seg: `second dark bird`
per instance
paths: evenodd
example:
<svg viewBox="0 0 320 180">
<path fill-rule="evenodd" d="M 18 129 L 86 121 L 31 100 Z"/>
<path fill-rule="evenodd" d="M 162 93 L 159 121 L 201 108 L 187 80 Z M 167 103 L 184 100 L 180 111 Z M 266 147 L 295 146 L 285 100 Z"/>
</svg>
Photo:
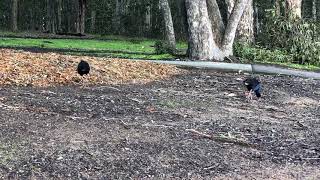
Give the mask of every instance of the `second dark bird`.
<svg viewBox="0 0 320 180">
<path fill-rule="evenodd" d="M 77 71 L 81 76 L 89 74 L 90 70 L 90 66 L 88 62 L 81 60 L 79 64 L 78 63 Z"/>
<path fill-rule="evenodd" d="M 261 82 L 255 78 L 248 78 L 243 81 L 243 82 L 249 92 L 248 96 L 246 97 L 252 99 L 252 93 L 254 92 L 257 97 L 260 98 L 261 96 Z"/>
</svg>

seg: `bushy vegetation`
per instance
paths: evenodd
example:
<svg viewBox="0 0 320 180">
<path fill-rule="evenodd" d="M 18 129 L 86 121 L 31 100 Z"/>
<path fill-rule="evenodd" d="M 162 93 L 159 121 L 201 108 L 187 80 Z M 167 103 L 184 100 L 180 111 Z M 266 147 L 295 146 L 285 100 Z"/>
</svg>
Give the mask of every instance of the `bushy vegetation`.
<svg viewBox="0 0 320 180">
<path fill-rule="evenodd" d="M 267 14 L 268 16 L 263 24 L 262 32 L 258 35 L 257 43 L 261 46 L 271 50 L 272 51 L 260 50 L 266 53 L 264 56 L 267 58 L 272 56 L 276 62 L 288 62 L 302 64 L 310 64 L 319 66 L 320 64 L 320 24 L 316 22 L 309 20 L 301 19 L 297 20 L 293 19 L 289 19 L 281 16 L 276 16 L 274 10 L 270 10 Z M 275 55 L 268 55 L 272 52 Z M 288 58 L 284 61 L 283 58 Z"/>
<path fill-rule="evenodd" d="M 176 52 L 174 52 L 175 50 L 171 47 L 170 47 L 168 43 L 164 41 L 156 41 L 154 46 L 155 50 L 155 53 L 159 55 L 160 54 L 173 54 Z"/>
</svg>

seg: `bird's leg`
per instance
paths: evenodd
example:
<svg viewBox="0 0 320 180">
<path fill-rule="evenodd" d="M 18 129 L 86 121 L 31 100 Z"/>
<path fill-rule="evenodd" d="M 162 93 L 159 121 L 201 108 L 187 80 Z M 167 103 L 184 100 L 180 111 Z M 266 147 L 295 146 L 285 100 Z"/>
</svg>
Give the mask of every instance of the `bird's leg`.
<svg viewBox="0 0 320 180">
<path fill-rule="evenodd" d="M 248 95 L 246 95 L 246 98 L 250 100 L 254 99 L 253 98 L 252 94 L 253 92 L 253 90 L 249 90 L 251 91 L 248 91 Z"/>
<path fill-rule="evenodd" d="M 250 93 L 250 98 L 252 101 L 253 97 L 253 90 L 251 88 Z"/>
</svg>

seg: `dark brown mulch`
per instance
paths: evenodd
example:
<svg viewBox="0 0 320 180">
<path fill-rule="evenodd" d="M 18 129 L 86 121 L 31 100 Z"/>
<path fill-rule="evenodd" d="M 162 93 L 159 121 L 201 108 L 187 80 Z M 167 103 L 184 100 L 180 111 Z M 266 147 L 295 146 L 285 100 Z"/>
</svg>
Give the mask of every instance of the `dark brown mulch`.
<svg viewBox="0 0 320 180">
<path fill-rule="evenodd" d="M 0 177 L 5 178 L 79 179 L 109 179 L 142 178 L 167 179 L 171 177 L 180 178 L 255 179 L 276 179 L 319 178 L 320 152 L 320 113 L 319 109 L 320 91 L 320 81 L 289 77 L 261 76 L 263 87 L 263 98 L 259 101 L 247 102 L 243 96 L 244 92 L 239 78 L 246 76 L 230 73 L 221 73 L 201 71 L 190 71 L 167 80 L 160 80 L 146 84 L 106 85 L 81 87 L 77 86 L 39 87 L 4 87 L 0 89 L 0 111 L 1 115 L 0 134 Z M 217 141 L 193 133 L 190 129 L 209 135 L 226 138 L 229 142 Z M 240 145 L 232 142 L 240 140 L 254 146 Z"/>
</svg>

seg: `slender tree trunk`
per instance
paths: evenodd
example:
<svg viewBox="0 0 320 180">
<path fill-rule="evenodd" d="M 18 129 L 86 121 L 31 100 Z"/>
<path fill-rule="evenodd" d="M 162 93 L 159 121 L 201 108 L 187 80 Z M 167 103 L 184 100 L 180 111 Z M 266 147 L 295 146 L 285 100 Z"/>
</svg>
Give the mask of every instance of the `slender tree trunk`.
<svg viewBox="0 0 320 180">
<path fill-rule="evenodd" d="M 52 19 L 51 14 L 51 2 L 50 0 L 46 0 L 46 5 L 47 9 L 46 14 L 47 12 L 46 19 L 46 32 L 50 32 L 51 28 L 51 17 Z"/>
<path fill-rule="evenodd" d="M 255 38 L 254 37 L 254 15 L 253 0 L 249 0 L 249 1 L 244 12 L 238 25 L 237 32 L 237 39 L 242 42 L 253 43 Z"/>
<path fill-rule="evenodd" d="M 173 24 L 171 12 L 170 7 L 168 1 L 169 0 L 160 0 L 160 3 L 162 11 L 164 17 L 165 25 L 165 30 L 166 38 L 168 42 L 170 47 L 174 49 L 175 49 L 176 45 L 174 29 Z"/>
<path fill-rule="evenodd" d="M 316 20 L 317 18 L 317 12 L 318 14 L 317 9 L 317 0 L 312 0 L 312 16 L 313 20 Z"/>
<path fill-rule="evenodd" d="M 149 4 L 146 9 L 145 16 L 145 28 L 147 32 L 149 32 L 152 25 L 151 24 L 151 18 L 152 20 L 151 15 L 151 7 Z"/>
<path fill-rule="evenodd" d="M 207 0 L 207 3 L 209 16 L 212 26 L 214 41 L 220 46 L 222 42 L 223 36 L 225 29 L 225 25 L 224 25 L 220 10 L 218 4 L 216 0 Z"/>
<path fill-rule="evenodd" d="M 80 0 L 81 4 L 80 2 L 80 32 L 81 34 L 85 34 L 85 22 L 86 6 L 86 0 Z"/>
<path fill-rule="evenodd" d="M 300 19 L 301 19 L 302 15 L 301 11 L 302 5 L 302 0 L 286 0 L 286 10 L 288 18 L 297 19 L 295 18 Z"/>
<path fill-rule="evenodd" d="M 13 0 L 12 3 L 12 30 L 14 31 L 18 31 L 18 24 L 17 26 L 18 22 L 17 24 L 18 14 L 18 0 Z"/>
<path fill-rule="evenodd" d="M 237 28 L 236 36 L 237 40 L 238 40 L 241 42 L 253 43 L 254 41 L 254 17 L 253 0 L 248 0 L 248 3 L 242 16 Z M 226 3 L 228 7 L 228 18 L 229 18 L 231 14 L 234 7 L 235 1 L 236 0 L 226 0 Z"/>
<path fill-rule="evenodd" d="M 121 0 L 115 0 L 116 2 L 115 13 L 113 19 L 113 23 L 114 31 L 117 33 L 115 34 L 120 34 L 121 17 Z"/>
<path fill-rule="evenodd" d="M 257 5 L 257 3 L 258 2 L 254 1 L 254 24 L 255 30 L 254 28 L 255 32 L 255 34 L 256 36 L 259 32 L 260 34 L 260 30 L 259 19 L 260 21 L 259 17 L 260 19 L 259 14 L 259 9 Z"/>
<path fill-rule="evenodd" d="M 236 33 L 237 28 L 244 11 L 247 6 L 249 0 L 238 0 L 234 7 L 232 12 L 230 16 L 229 15 L 228 23 L 226 28 L 222 45 L 222 50 L 225 56 L 228 56 L 233 55 L 233 47 L 234 40 Z"/>
<path fill-rule="evenodd" d="M 57 15 L 58 13 L 58 20 L 57 29 L 60 33 L 62 30 L 62 9 L 63 11 L 62 6 L 62 0 L 57 0 L 58 6 Z"/>
<path fill-rule="evenodd" d="M 96 19 L 96 11 L 95 10 L 91 10 L 91 32 L 94 33 L 95 33 L 95 29 Z"/>
</svg>

